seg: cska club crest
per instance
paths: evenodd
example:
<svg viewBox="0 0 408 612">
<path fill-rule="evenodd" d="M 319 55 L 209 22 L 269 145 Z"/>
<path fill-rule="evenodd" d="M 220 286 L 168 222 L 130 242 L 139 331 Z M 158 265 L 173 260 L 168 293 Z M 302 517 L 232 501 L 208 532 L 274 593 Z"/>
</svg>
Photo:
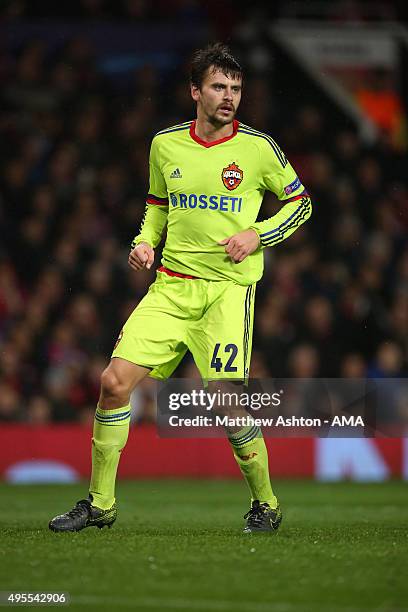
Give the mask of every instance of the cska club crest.
<svg viewBox="0 0 408 612">
<path fill-rule="evenodd" d="M 237 188 L 241 183 L 243 179 L 243 172 L 238 166 L 234 161 L 222 170 L 222 180 L 225 187 L 229 190 L 233 190 Z"/>
</svg>

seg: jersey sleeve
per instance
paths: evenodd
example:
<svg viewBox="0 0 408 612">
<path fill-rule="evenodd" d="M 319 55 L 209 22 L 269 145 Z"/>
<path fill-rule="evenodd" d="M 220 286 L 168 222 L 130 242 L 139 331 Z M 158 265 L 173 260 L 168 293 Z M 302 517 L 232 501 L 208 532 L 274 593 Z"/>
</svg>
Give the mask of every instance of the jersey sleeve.
<svg viewBox="0 0 408 612">
<path fill-rule="evenodd" d="M 260 166 L 262 186 L 265 189 L 274 193 L 279 200 L 286 200 L 294 196 L 302 194 L 305 189 L 299 178 L 283 152 L 273 139 L 265 135 L 260 152 Z"/>
<path fill-rule="evenodd" d="M 261 185 L 263 189 L 271 191 L 276 195 L 283 205 L 277 214 L 261 222 L 254 223 L 250 228 L 256 231 L 260 239 L 260 247 L 272 246 L 286 239 L 311 216 L 312 208 L 311 200 L 304 186 L 283 152 L 272 138 L 265 136 L 260 153 Z"/>
<path fill-rule="evenodd" d="M 149 192 L 147 198 L 147 203 L 157 205 L 168 205 L 168 197 L 167 186 L 161 169 L 160 156 L 160 151 L 157 138 L 154 138 L 151 145 L 149 160 Z"/>
<path fill-rule="evenodd" d="M 144 216 L 139 234 L 133 240 L 131 246 L 132 249 L 141 242 L 146 242 L 154 248 L 159 244 L 165 227 L 167 222 L 168 210 L 168 198 L 167 187 L 160 167 L 159 150 L 157 140 L 153 139 L 150 151 L 149 164 L 149 191 L 146 200 L 146 207 Z"/>
</svg>

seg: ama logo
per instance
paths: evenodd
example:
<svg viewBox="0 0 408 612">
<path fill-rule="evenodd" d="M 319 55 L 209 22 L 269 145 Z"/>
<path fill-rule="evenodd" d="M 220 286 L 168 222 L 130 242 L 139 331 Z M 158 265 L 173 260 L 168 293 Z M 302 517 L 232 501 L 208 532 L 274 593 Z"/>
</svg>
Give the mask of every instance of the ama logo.
<svg viewBox="0 0 408 612">
<path fill-rule="evenodd" d="M 241 183 L 243 179 L 243 172 L 234 161 L 222 170 L 222 180 L 225 187 L 230 191 L 236 189 Z"/>
</svg>

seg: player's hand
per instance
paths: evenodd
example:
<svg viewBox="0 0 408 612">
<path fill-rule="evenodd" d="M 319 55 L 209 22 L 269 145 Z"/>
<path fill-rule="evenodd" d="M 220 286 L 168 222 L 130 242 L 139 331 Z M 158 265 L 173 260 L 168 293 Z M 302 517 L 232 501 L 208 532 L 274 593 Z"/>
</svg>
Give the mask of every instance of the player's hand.
<svg viewBox="0 0 408 612">
<path fill-rule="evenodd" d="M 145 267 L 148 269 L 150 269 L 154 261 L 154 250 L 149 244 L 145 242 L 141 242 L 133 249 L 131 251 L 129 255 L 128 262 L 131 268 L 135 270 L 139 270 Z"/>
<path fill-rule="evenodd" d="M 241 263 L 246 257 L 252 253 L 258 248 L 260 241 L 258 234 L 254 229 L 249 229 L 238 233 L 228 238 L 222 240 L 217 244 L 225 245 L 225 251 L 235 263 Z"/>
</svg>

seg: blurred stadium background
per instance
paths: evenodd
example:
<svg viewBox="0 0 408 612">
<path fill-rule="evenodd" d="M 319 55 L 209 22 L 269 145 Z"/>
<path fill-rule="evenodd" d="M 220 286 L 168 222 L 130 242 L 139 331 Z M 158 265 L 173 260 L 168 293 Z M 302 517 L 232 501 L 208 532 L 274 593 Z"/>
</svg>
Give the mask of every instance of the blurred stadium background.
<svg viewBox="0 0 408 612">
<path fill-rule="evenodd" d="M 188 61 L 193 49 L 218 39 L 228 42 L 247 68 L 240 120 L 272 135 L 284 150 L 313 197 L 313 219 L 280 246 L 266 252 L 265 273 L 257 293 L 252 377 L 406 377 L 408 369 L 408 197 L 407 170 L 408 31 L 404 18 L 404 2 L 376 1 L 251 2 L 176 0 L 149 2 L 145 0 L 83 0 L 67 4 L 47 1 L 10 0 L 0 4 L 1 159 L 0 224 L 0 477 L 13 481 L 74 480 L 90 473 L 89 439 L 101 374 L 121 326 L 154 279 L 154 272 L 133 273 L 127 266 L 128 247 L 141 222 L 147 185 L 149 141 L 157 130 L 195 116 L 188 89 Z M 350 477 L 377 480 L 393 476 L 408 478 L 408 445 L 404 438 L 379 440 L 270 440 L 273 475 L 330 478 Z M 155 383 L 147 379 L 133 395 L 133 430 L 119 470 L 122 477 L 165 476 L 238 476 L 238 471 L 225 441 L 186 440 L 186 455 L 177 455 L 175 441 L 157 439 L 155 424 Z M 176 375 L 195 377 L 195 366 L 188 358 Z M 263 216 L 270 216 L 277 207 L 273 197 L 265 198 Z M 408 405 L 398 405 L 399 418 L 408 425 Z M 202 445 L 211 445 L 214 461 L 203 460 Z M 391 407 L 384 406 L 383 419 L 389 419 Z"/>
</svg>

